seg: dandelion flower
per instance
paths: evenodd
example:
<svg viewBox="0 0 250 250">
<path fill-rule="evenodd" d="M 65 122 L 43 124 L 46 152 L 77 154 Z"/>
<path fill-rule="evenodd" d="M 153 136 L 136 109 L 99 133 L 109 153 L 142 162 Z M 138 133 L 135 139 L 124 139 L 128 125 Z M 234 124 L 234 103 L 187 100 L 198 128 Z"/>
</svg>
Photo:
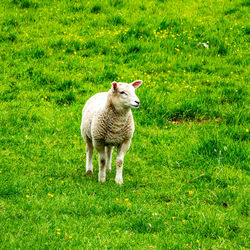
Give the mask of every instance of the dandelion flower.
<svg viewBox="0 0 250 250">
<path fill-rule="evenodd" d="M 249 131 L 249 129 L 244 130 L 248 133 Z"/>
<path fill-rule="evenodd" d="M 27 195 L 26 194 L 26 198 L 29 198 L 31 196 Z"/>
<path fill-rule="evenodd" d="M 124 200 L 125 202 L 129 202 L 127 201 L 130 199 L 126 198 Z"/>
<path fill-rule="evenodd" d="M 192 195 L 193 193 L 193 191 L 189 191 L 189 195 Z"/>
</svg>

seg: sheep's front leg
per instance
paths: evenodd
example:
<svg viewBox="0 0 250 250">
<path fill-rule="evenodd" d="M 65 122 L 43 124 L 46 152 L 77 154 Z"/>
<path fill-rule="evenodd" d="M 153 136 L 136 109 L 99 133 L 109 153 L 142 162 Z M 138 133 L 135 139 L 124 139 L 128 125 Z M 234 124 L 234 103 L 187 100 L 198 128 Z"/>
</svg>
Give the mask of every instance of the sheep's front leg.
<svg viewBox="0 0 250 250">
<path fill-rule="evenodd" d="M 116 171 L 116 175 L 115 180 L 117 184 L 122 185 L 123 183 L 123 179 L 122 174 L 124 158 L 125 154 L 127 151 L 129 149 L 131 140 L 129 140 L 118 146 L 117 152 L 116 165 L 117 166 Z"/>
<path fill-rule="evenodd" d="M 99 172 L 98 181 L 105 182 L 106 178 L 106 160 L 105 147 L 102 145 L 97 145 L 99 146 L 95 146 L 96 150 L 98 151 L 99 159 Z"/>
<path fill-rule="evenodd" d="M 105 146 L 106 154 L 106 158 L 107 156 L 106 161 L 106 167 L 107 171 L 111 172 L 111 165 L 112 157 L 113 147 L 111 146 L 107 146 L 106 148 Z"/>
</svg>

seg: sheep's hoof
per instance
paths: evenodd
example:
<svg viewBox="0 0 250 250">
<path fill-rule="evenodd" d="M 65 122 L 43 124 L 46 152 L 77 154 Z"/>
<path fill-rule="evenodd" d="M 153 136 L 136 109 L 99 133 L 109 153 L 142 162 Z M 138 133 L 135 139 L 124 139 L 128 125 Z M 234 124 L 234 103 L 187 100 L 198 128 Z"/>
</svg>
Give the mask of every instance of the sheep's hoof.
<svg viewBox="0 0 250 250">
<path fill-rule="evenodd" d="M 91 170 L 87 170 L 86 175 L 91 175 L 93 172 Z"/>
<path fill-rule="evenodd" d="M 123 184 L 123 180 L 121 179 L 115 179 L 115 181 L 118 185 L 122 185 Z"/>
<path fill-rule="evenodd" d="M 106 181 L 105 178 L 99 178 L 99 180 L 98 181 L 102 183 L 104 183 Z"/>
</svg>

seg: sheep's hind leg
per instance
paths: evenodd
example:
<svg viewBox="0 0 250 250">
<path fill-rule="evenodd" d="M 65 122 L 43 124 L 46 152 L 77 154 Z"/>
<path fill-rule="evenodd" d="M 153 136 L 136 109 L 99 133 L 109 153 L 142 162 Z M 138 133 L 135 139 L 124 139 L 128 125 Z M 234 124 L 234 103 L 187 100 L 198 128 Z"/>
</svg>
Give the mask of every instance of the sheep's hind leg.
<svg viewBox="0 0 250 250">
<path fill-rule="evenodd" d="M 106 164 L 106 168 L 108 172 L 111 172 L 111 165 L 112 157 L 113 147 L 111 146 L 107 146 L 105 147 L 106 155 L 106 160 L 107 158 Z"/>
<path fill-rule="evenodd" d="M 96 150 L 98 151 L 99 157 L 99 172 L 98 181 L 105 182 L 106 180 L 106 160 L 105 147 L 102 145 L 95 145 Z"/>
<path fill-rule="evenodd" d="M 92 156 L 93 158 L 93 148 L 92 141 L 88 138 L 86 138 L 86 174 L 88 175 L 93 173 Z"/>
</svg>

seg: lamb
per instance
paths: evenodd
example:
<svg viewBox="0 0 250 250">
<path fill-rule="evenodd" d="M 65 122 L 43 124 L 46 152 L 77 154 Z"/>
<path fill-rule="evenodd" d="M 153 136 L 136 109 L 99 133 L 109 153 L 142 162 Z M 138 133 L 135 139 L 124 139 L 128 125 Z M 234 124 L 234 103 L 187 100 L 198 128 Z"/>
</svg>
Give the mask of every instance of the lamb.
<svg viewBox="0 0 250 250">
<path fill-rule="evenodd" d="M 111 89 L 107 92 L 98 93 L 91 97 L 86 103 L 83 109 L 82 114 L 81 133 L 83 138 L 86 143 L 86 175 L 93 173 L 92 157 L 94 147 L 97 151 L 99 156 L 99 170 L 98 181 L 105 182 L 106 178 L 106 170 L 111 172 L 111 163 L 113 148 L 117 146 L 116 169 L 116 175 L 115 180 L 117 184 L 122 185 L 123 181 L 122 173 L 125 154 L 129 148 L 135 127 L 131 108 L 136 109 L 139 107 L 140 102 L 135 93 L 135 89 L 139 87 L 142 83 L 142 80 L 137 80 L 129 84 L 128 83 L 114 82 L 111 85 Z"/>
</svg>

